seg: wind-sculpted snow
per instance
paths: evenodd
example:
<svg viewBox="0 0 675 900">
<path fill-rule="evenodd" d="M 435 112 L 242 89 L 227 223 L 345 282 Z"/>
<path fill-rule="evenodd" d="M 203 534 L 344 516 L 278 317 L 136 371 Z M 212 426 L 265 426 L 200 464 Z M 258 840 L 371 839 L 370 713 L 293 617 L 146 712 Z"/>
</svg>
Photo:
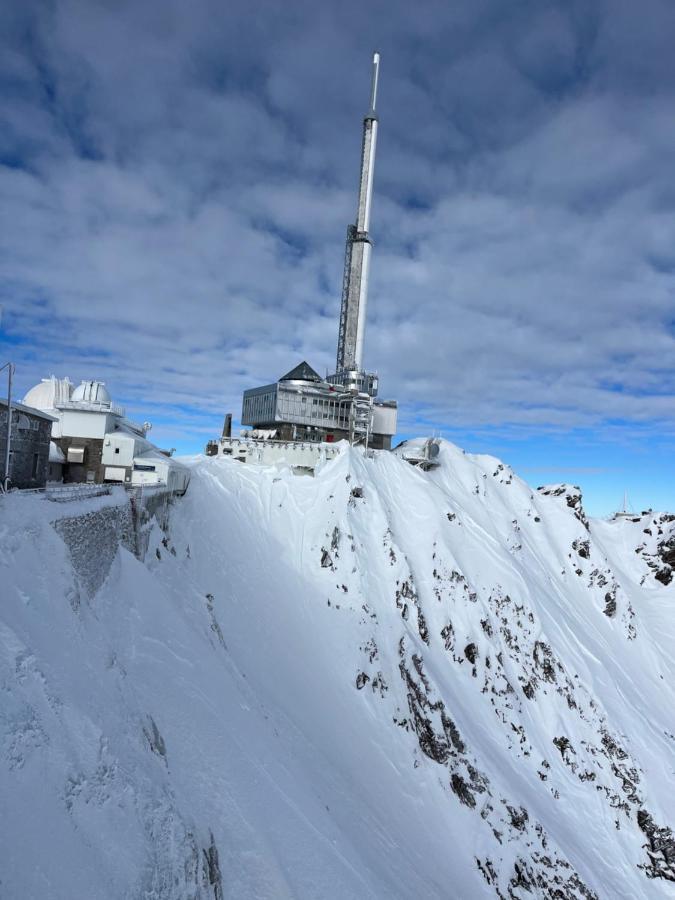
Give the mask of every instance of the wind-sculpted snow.
<svg viewBox="0 0 675 900">
<path fill-rule="evenodd" d="M 579 489 L 564 484 L 533 490 L 494 458 L 469 456 L 443 443 L 439 468 L 424 474 L 393 454 L 346 450 L 310 479 L 281 468 L 258 469 L 229 460 L 195 459 L 190 490 L 174 507 L 168 532 L 156 530 L 145 567 L 122 549 L 105 584 L 90 602 L 71 603 L 79 589 L 64 546 L 37 506 L 0 508 L 2 758 L 0 784 L 5 812 L 0 830 L 0 896 L 55 898 L 479 898 L 649 898 L 675 895 L 674 731 L 675 518 L 653 513 L 603 522 L 586 518 Z"/>
</svg>

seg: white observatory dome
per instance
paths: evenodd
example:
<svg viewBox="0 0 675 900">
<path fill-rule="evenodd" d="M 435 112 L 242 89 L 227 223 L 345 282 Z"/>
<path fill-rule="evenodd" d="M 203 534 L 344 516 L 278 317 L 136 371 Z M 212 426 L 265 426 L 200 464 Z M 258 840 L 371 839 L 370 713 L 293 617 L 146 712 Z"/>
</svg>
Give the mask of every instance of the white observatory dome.
<svg viewBox="0 0 675 900">
<path fill-rule="evenodd" d="M 44 379 L 28 391 L 23 398 L 22 402 L 27 405 L 40 410 L 53 410 L 61 402 L 69 400 L 72 388 L 72 384 L 68 378 L 58 379 L 53 374 L 50 378 Z"/>
<path fill-rule="evenodd" d="M 103 404 L 111 404 L 111 397 L 104 384 L 98 381 L 83 381 L 72 393 L 71 400 L 77 402 L 81 402 Z"/>
</svg>

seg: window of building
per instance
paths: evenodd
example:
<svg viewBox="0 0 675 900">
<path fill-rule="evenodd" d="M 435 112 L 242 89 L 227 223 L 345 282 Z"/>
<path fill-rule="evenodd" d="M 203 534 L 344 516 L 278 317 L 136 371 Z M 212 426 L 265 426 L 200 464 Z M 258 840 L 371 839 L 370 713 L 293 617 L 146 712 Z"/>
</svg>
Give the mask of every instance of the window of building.
<svg viewBox="0 0 675 900">
<path fill-rule="evenodd" d="M 38 452 L 33 454 L 32 473 L 32 477 L 33 479 L 37 478 L 39 467 L 39 456 Z"/>
</svg>

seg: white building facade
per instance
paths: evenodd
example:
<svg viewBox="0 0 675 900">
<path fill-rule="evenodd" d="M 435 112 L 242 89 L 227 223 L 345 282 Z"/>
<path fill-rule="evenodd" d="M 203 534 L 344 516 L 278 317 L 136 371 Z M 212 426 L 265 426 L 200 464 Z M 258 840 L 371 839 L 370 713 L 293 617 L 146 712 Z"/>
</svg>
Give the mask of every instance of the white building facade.
<svg viewBox="0 0 675 900">
<path fill-rule="evenodd" d="M 28 391 L 23 401 L 53 416 L 52 440 L 63 457 L 62 468 L 64 482 L 121 483 L 129 486 L 152 485 L 166 485 L 172 492 L 183 494 L 189 484 L 189 469 L 168 453 L 158 448 L 146 438 L 151 426 L 147 423 L 139 425 L 126 418 L 124 409 L 114 404 L 104 384 L 98 381 L 84 381 L 76 388 L 68 378 L 58 379 L 53 375 Z"/>
</svg>

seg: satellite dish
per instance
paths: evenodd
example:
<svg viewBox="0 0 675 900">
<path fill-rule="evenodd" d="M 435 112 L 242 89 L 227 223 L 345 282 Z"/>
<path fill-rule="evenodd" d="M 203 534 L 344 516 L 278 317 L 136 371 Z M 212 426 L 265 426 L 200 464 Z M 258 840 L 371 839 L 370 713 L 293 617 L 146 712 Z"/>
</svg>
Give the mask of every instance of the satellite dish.
<svg viewBox="0 0 675 900">
<path fill-rule="evenodd" d="M 144 434 L 150 431 L 153 425 L 149 422 L 144 422 L 143 427 Z"/>
<path fill-rule="evenodd" d="M 428 458 L 431 459 L 435 459 L 439 454 L 440 449 L 439 444 L 433 439 L 428 442 L 427 448 Z"/>
</svg>

